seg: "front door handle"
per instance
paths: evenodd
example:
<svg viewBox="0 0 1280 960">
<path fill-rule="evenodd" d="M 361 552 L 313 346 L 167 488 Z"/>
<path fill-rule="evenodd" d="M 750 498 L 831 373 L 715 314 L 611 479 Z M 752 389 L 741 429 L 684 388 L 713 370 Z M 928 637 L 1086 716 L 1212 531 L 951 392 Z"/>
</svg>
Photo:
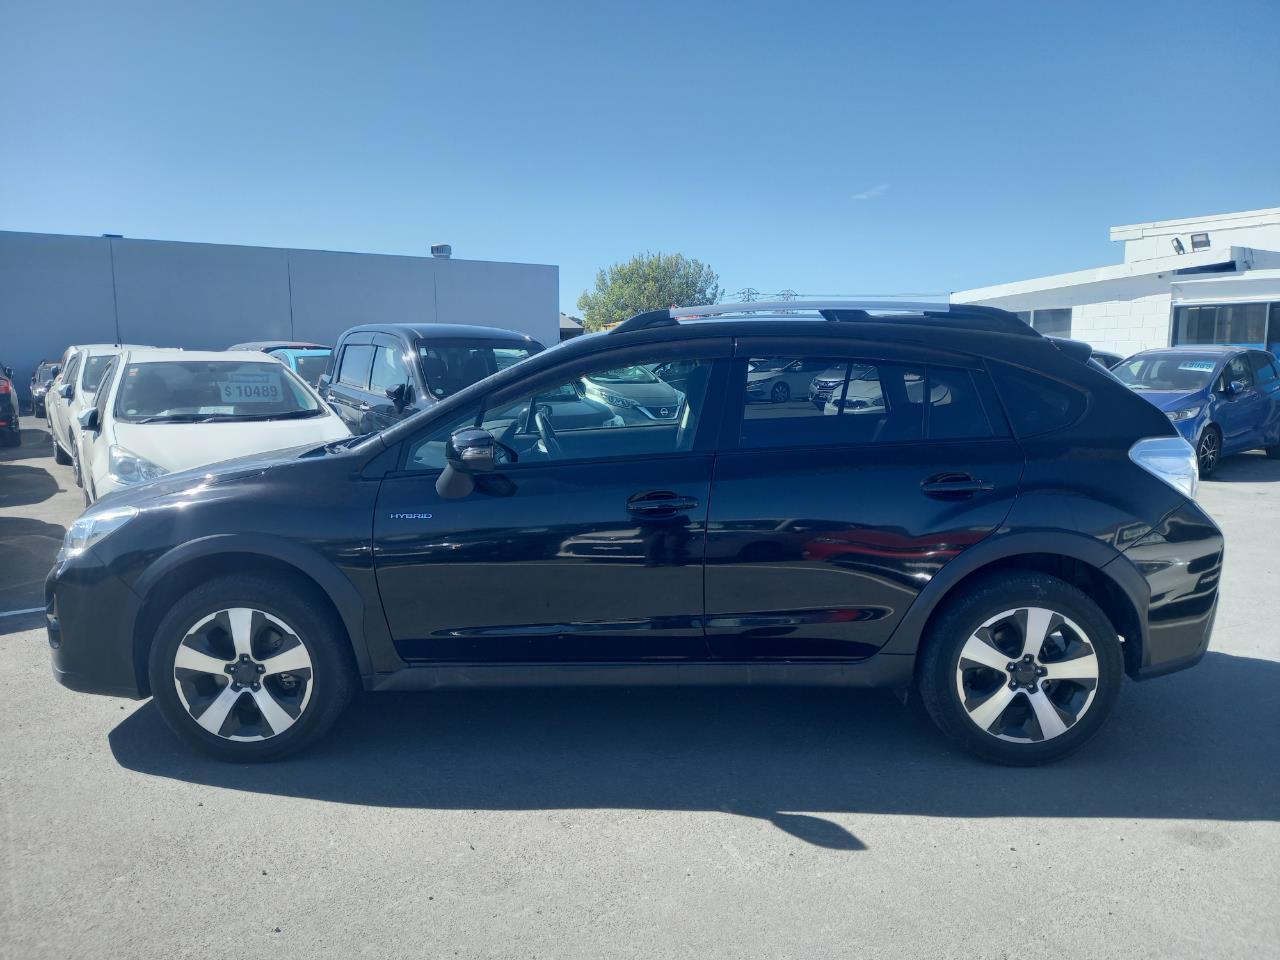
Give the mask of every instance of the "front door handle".
<svg viewBox="0 0 1280 960">
<path fill-rule="evenodd" d="M 925 495 L 940 499 L 959 499 L 971 496 L 976 493 L 993 491 L 995 487 L 994 483 L 976 479 L 967 474 L 951 473 L 931 477 L 921 483 L 921 490 Z"/>
<path fill-rule="evenodd" d="M 630 514 L 646 517 L 669 517 L 678 513 L 690 511 L 698 508 L 699 502 L 696 498 L 682 495 L 669 491 L 651 491 L 635 494 L 627 499 L 627 509 Z"/>
<path fill-rule="evenodd" d="M 367 402 L 362 402 L 358 408 L 361 412 L 368 412 L 372 409 L 370 404 Z"/>
</svg>

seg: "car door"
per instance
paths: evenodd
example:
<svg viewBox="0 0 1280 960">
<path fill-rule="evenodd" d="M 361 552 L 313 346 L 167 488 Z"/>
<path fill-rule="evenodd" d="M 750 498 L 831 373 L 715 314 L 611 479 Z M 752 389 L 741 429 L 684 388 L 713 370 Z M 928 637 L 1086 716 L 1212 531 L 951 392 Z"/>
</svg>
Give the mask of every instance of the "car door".
<svg viewBox="0 0 1280 960">
<path fill-rule="evenodd" d="M 376 335 L 374 339 L 374 352 L 369 387 L 369 399 L 370 409 L 366 416 L 367 429 L 371 431 L 384 429 L 401 419 L 412 409 L 415 397 L 414 381 L 409 366 L 413 355 L 408 353 L 406 347 L 395 338 L 388 335 Z"/>
<path fill-rule="evenodd" d="M 1254 376 L 1246 353 L 1242 352 L 1233 356 L 1227 361 L 1217 387 L 1219 398 L 1215 415 L 1223 436 L 1223 455 L 1250 449 L 1260 442 L 1259 426 L 1265 405 L 1261 396 L 1255 388 Z"/>
<path fill-rule="evenodd" d="M 368 387 L 374 353 L 372 335 L 355 335 L 343 343 L 340 354 L 335 364 L 333 378 L 324 395 L 355 435 L 359 435 L 370 432 L 366 416 L 372 407 L 368 400 Z"/>
<path fill-rule="evenodd" d="M 1260 399 L 1257 432 L 1257 445 L 1264 447 L 1273 447 L 1280 443 L 1280 367 L 1272 354 L 1262 351 L 1251 351 L 1248 356 L 1254 379 L 1255 388 Z"/>
<path fill-rule="evenodd" d="M 729 341 L 715 341 L 623 350 L 562 364 L 554 372 L 506 389 L 462 411 L 433 417 L 417 437 L 405 443 L 399 470 L 382 482 L 374 520 L 375 568 L 379 589 L 396 646 L 404 658 L 464 662 L 610 662 L 701 660 L 708 654 L 703 632 L 703 552 L 713 453 Z M 582 396 L 582 378 L 636 364 L 654 365 L 679 357 L 695 360 L 682 416 L 676 421 L 625 421 L 605 404 Z M 447 500 L 436 491 L 448 437 L 456 428 L 480 425 L 503 445 L 506 462 L 465 497 Z"/>
<path fill-rule="evenodd" d="M 90 501 L 96 501 L 101 480 L 105 477 L 110 468 L 110 447 L 113 441 L 109 422 L 109 407 L 115 392 L 116 373 L 121 364 L 121 358 L 116 358 L 108 366 L 97 389 L 94 400 L 94 408 L 97 413 L 97 425 L 95 430 L 80 430 L 80 457 L 83 486 Z"/>
<path fill-rule="evenodd" d="M 51 431 L 57 443 L 70 455 L 72 450 L 72 439 L 68 420 L 71 407 L 78 389 L 80 367 L 84 356 L 83 352 L 76 352 L 69 361 L 57 386 L 49 415 Z M 69 397 L 63 396 L 64 392 L 71 393 Z M 71 388 L 64 391 L 64 386 Z"/>
<path fill-rule="evenodd" d="M 741 343 L 730 394 L 731 406 L 714 469 L 707 537 L 706 592 L 708 642 L 715 657 L 731 661 L 860 659 L 882 647 L 922 587 L 951 559 L 995 530 L 1012 507 L 1024 463 L 981 365 L 964 357 L 919 353 L 873 344 L 832 354 L 832 342 L 759 341 Z M 803 394 L 783 404 L 763 405 L 744 403 L 745 358 L 804 359 L 814 370 L 844 370 L 844 380 L 821 410 Z M 860 404 L 843 402 L 852 382 L 858 387 Z"/>
</svg>

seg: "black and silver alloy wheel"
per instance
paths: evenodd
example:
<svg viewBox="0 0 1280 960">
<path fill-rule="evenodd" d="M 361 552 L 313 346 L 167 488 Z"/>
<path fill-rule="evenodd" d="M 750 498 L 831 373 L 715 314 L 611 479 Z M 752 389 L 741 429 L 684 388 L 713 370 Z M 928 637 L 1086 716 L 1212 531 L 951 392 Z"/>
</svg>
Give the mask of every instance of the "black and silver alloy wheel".
<svg viewBox="0 0 1280 960">
<path fill-rule="evenodd" d="M 1051 575 L 1034 570 L 1009 570 L 962 586 L 931 621 L 917 663 L 917 685 L 926 711 L 946 736 L 984 759 L 1011 765 L 1033 765 L 1060 759 L 1085 743 L 1101 728 L 1117 699 L 1124 672 L 1124 652 L 1113 625 L 1095 601 L 1076 586 Z"/>
<path fill-rule="evenodd" d="M 359 687 L 359 675 L 344 624 L 319 591 L 299 577 L 258 574 L 214 578 L 179 596 L 157 626 L 148 661 L 149 687 L 163 719 L 183 741 L 219 759 L 234 762 L 261 762 L 293 753 L 318 739 L 336 721 Z"/>
<path fill-rule="evenodd" d="M 955 671 L 956 690 L 971 721 L 981 730 L 1000 739 L 1018 743 L 1040 742 L 1058 737 L 1080 721 L 1093 702 L 1098 683 L 1099 667 L 1095 649 L 1083 630 L 1069 618 L 1050 609 L 1034 606 L 1006 610 L 987 620 L 964 642 Z"/>
<path fill-rule="evenodd" d="M 291 626 L 265 611 L 235 606 L 209 615 L 192 626 L 178 645 L 173 662 L 173 680 L 179 699 L 188 713 L 206 732 L 234 741 L 258 741 L 277 736 L 294 725 L 308 705 L 313 683 L 313 664 L 305 645 Z"/>
<path fill-rule="evenodd" d="M 1204 429 L 1197 445 L 1197 459 L 1200 476 L 1205 477 L 1211 474 L 1218 462 L 1221 452 L 1221 438 L 1216 428 L 1209 426 Z"/>
</svg>

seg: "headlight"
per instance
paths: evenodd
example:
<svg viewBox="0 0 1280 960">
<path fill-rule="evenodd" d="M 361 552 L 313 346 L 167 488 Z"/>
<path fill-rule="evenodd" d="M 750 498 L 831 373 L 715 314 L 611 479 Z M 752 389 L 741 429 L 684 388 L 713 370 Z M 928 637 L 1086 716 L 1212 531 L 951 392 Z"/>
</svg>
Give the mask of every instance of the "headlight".
<svg viewBox="0 0 1280 960">
<path fill-rule="evenodd" d="M 1175 422 L 1193 419 L 1201 412 L 1202 407 L 1197 405 L 1174 411 L 1169 411 L 1167 414 L 1170 420 Z"/>
<path fill-rule="evenodd" d="M 76 519 L 66 533 L 63 545 L 57 556 L 58 561 L 79 556 L 138 514 L 137 508 L 125 506 L 88 514 Z"/>
<path fill-rule="evenodd" d="M 632 400 L 597 388 L 591 391 L 598 399 L 611 406 L 623 408 L 633 408 L 637 404 Z"/>
<path fill-rule="evenodd" d="M 109 450 L 109 474 L 122 484 L 132 484 L 154 479 L 169 473 L 166 469 L 132 453 L 126 449 L 117 445 L 112 445 Z"/>
</svg>

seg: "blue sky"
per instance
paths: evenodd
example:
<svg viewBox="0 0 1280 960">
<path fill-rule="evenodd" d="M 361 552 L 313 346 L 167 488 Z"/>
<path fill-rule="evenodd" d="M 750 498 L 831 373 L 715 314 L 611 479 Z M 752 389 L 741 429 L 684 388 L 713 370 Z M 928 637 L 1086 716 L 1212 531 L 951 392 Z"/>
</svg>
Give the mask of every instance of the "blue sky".
<svg viewBox="0 0 1280 960">
<path fill-rule="evenodd" d="M 645 250 L 679 251 L 712 264 L 726 287 L 817 293 L 944 291 L 1115 262 L 1122 253 L 1106 239 L 1109 225 L 1280 204 L 1280 3 L 875 3 L 480 3 L 93 2 L 0 0 L 0 228 L 414 254 L 443 239 L 462 257 L 554 263 L 561 267 L 561 308 L 569 311 L 598 268 Z"/>
</svg>

